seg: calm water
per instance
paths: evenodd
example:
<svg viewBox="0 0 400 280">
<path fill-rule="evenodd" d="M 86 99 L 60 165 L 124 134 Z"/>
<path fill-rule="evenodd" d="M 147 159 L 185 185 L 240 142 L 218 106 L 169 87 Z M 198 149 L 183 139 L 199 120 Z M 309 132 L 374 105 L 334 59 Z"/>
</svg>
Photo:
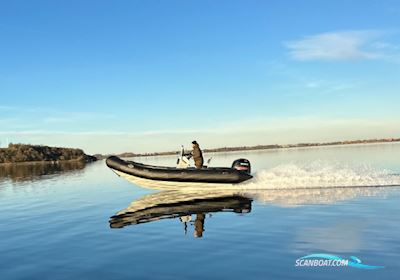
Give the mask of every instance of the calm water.
<svg viewBox="0 0 400 280">
<path fill-rule="evenodd" d="M 400 188 L 393 185 L 400 185 L 400 144 L 385 144 L 284 150 L 210 155 L 214 166 L 228 166 L 235 158 L 246 157 L 251 161 L 256 178 L 235 193 L 225 192 L 205 193 L 158 192 L 140 188 L 118 177 L 101 162 L 88 165 L 59 167 L 49 166 L 0 168 L 0 279 L 264 279 L 400 279 Z M 357 256 L 364 264 L 384 266 L 384 269 L 366 270 L 349 267 L 295 267 L 296 259 L 312 253 L 332 254 L 346 258 Z M 139 158 L 146 163 L 174 165 L 175 157 Z"/>
</svg>

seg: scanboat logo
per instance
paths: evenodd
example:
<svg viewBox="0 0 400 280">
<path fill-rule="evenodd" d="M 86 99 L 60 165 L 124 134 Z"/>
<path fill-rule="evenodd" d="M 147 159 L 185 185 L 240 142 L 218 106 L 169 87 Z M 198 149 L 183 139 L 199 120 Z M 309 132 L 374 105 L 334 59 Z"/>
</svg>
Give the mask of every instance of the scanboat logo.
<svg viewBox="0 0 400 280">
<path fill-rule="evenodd" d="M 327 254 L 312 254 L 300 258 L 296 260 L 295 266 L 298 267 L 343 267 L 348 266 L 361 269 L 380 269 L 385 267 L 383 266 L 376 266 L 363 264 L 361 260 L 355 256 L 351 256 L 350 259 L 347 259 L 333 255 Z"/>
</svg>

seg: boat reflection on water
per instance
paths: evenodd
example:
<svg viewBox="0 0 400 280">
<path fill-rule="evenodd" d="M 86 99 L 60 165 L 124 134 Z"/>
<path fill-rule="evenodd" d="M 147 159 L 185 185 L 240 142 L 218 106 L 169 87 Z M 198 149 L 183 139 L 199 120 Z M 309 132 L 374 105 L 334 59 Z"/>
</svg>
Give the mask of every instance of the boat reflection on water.
<svg viewBox="0 0 400 280">
<path fill-rule="evenodd" d="M 219 212 L 250 213 L 252 204 L 253 200 L 261 204 L 271 204 L 283 207 L 299 207 L 304 205 L 317 204 L 325 205 L 338 203 L 345 200 L 355 199 L 362 196 L 374 196 L 387 194 L 391 188 L 383 187 L 369 187 L 336 187 L 289 189 L 224 190 L 206 191 L 202 191 L 193 189 L 181 191 L 177 190 L 163 191 L 146 195 L 134 201 L 126 208 L 120 211 L 115 215 L 111 217 L 109 222 L 111 228 L 122 228 L 129 225 L 136 225 L 166 219 L 172 219 L 179 218 L 184 225 L 186 233 L 188 223 L 193 225 L 195 230 L 194 237 L 202 237 L 204 229 L 204 224 L 207 214 Z"/>
<path fill-rule="evenodd" d="M 184 224 L 185 234 L 189 223 L 194 226 L 194 237 L 202 237 L 204 230 L 204 225 L 207 214 L 219 212 L 250 213 L 251 208 L 252 199 L 243 196 L 227 193 L 182 192 L 180 191 L 164 191 L 144 196 L 134 201 L 126 208 L 120 211 L 110 219 L 110 228 L 121 228 L 130 225 L 134 225 L 156 221 L 164 219 L 171 219 L 178 218 Z"/>
</svg>

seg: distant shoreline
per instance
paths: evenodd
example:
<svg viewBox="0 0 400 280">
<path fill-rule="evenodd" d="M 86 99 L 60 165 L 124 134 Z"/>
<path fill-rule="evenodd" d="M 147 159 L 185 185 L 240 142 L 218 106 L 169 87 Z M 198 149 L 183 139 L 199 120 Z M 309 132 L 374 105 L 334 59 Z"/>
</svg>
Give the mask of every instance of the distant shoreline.
<svg viewBox="0 0 400 280">
<path fill-rule="evenodd" d="M 81 149 L 71 148 L 54 147 L 39 145 L 18 144 L 14 144 L 10 143 L 7 148 L 0 148 L 0 165 L 6 165 L 24 163 L 44 163 L 57 164 L 63 162 L 77 162 L 79 161 L 87 163 L 92 162 L 97 160 L 97 158 L 86 154 Z"/>
<path fill-rule="evenodd" d="M 320 143 L 316 142 L 310 143 L 302 143 L 282 145 L 275 144 L 269 145 L 243 146 L 231 147 L 227 147 L 208 149 L 203 149 L 203 153 L 221 153 L 225 152 L 246 151 L 266 150 L 273 149 L 281 149 L 309 147 L 321 147 L 332 146 L 349 145 L 362 144 L 385 143 L 389 143 L 400 142 L 400 138 L 386 138 L 382 139 L 353 140 L 345 141 L 326 142 Z M 123 157 L 146 157 L 157 156 L 176 155 L 178 151 L 169 151 L 167 152 L 139 153 L 133 153 L 129 152 L 118 154 L 116 156 Z M 111 155 L 103 155 L 97 154 L 93 155 L 99 159 L 106 158 Z"/>
</svg>

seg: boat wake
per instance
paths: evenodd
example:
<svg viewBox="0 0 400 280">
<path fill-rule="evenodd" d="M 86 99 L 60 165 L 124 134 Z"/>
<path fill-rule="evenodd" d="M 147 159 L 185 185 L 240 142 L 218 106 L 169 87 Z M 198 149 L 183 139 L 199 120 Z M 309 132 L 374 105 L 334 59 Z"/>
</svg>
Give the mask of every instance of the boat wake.
<svg viewBox="0 0 400 280">
<path fill-rule="evenodd" d="M 255 174 L 254 179 L 242 184 L 243 189 L 275 189 L 279 190 L 286 189 L 330 188 L 361 187 L 391 187 L 400 186 L 400 174 L 395 174 L 388 170 L 380 170 L 367 165 L 346 165 L 336 163 L 318 161 L 303 165 L 294 163 L 281 165 L 268 169 L 259 171 Z"/>
<path fill-rule="evenodd" d="M 263 170 L 256 173 L 254 179 L 240 184 L 217 186 L 209 186 L 189 185 L 184 188 L 171 185 L 169 190 L 165 189 L 160 192 L 151 193 L 133 201 L 128 207 L 120 211 L 110 219 L 110 227 L 118 228 L 133 224 L 137 224 L 154 221 L 166 218 L 173 218 L 200 213 L 219 212 L 227 212 L 246 213 L 251 211 L 251 204 L 253 200 L 261 204 L 269 204 L 284 207 L 296 207 L 306 205 L 328 205 L 362 197 L 387 197 L 396 189 L 387 187 L 400 187 L 400 174 L 394 174 L 388 170 L 381 170 L 365 165 L 354 166 L 318 161 L 308 164 L 286 164 Z"/>
</svg>

